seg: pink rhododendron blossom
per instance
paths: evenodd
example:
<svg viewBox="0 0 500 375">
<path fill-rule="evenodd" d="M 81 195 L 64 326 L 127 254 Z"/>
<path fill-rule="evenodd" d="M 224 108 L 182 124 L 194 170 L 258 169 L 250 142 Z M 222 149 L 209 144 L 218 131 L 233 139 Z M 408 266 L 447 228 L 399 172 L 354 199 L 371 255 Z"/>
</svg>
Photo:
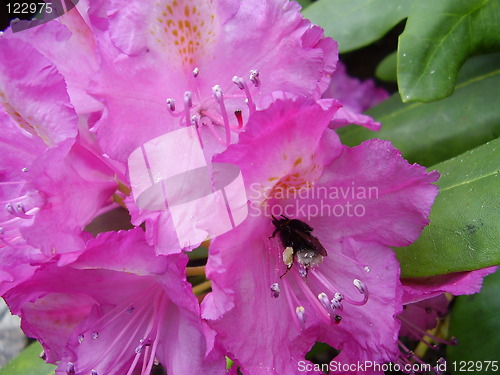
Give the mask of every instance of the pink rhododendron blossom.
<svg viewBox="0 0 500 375">
<path fill-rule="evenodd" d="M 285 92 L 290 96 L 310 96 L 318 98 L 327 87 L 337 59 L 337 49 L 334 41 L 323 37 L 323 31 L 302 18 L 297 3 L 286 0 L 251 0 L 247 1 L 221 0 L 198 3 L 186 0 L 170 2 L 134 1 L 124 7 L 120 0 L 98 5 L 99 12 L 94 11 L 91 20 L 95 23 L 106 18 L 102 25 L 106 31 L 99 40 L 102 63 L 100 74 L 95 77 L 92 93 L 105 104 L 105 112 L 94 128 L 99 142 L 105 152 L 119 161 L 126 161 L 130 154 L 146 142 L 184 126 L 195 125 L 208 163 L 216 152 L 222 152 L 244 129 L 249 113 L 265 108 L 273 101 L 275 92 Z M 134 226 L 146 222 L 148 243 L 156 246 L 159 254 L 167 254 L 180 251 L 183 246 L 174 246 L 162 228 L 173 228 L 170 212 L 140 209 L 131 196 L 126 201 Z M 185 249 L 198 246 L 199 242 L 193 240 L 192 246 Z"/>
<path fill-rule="evenodd" d="M 375 121 L 369 116 L 362 113 L 386 99 L 390 95 L 382 88 L 376 87 L 373 80 L 361 81 L 348 75 L 345 66 L 339 61 L 336 66 L 330 85 L 323 95 L 324 98 L 334 98 L 342 102 L 343 108 L 336 113 L 332 123 L 332 127 L 336 128 L 350 124 L 357 124 L 373 130 L 380 130 L 381 123 Z"/>
<path fill-rule="evenodd" d="M 299 101 L 277 101 L 267 110 L 251 116 L 245 133 L 240 136 L 240 141 L 214 160 L 218 162 L 234 163 L 241 168 L 250 200 L 249 218 L 234 230 L 215 239 L 211 245 L 207 269 L 214 291 L 203 301 L 203 315 L 217 331 L 221 342 L 245 374 L 282 374 L 296 371 L 298 362 L 316 341 L 324 342 L 341 351 L 337 359 L 341 362 L 370 360 L 382 363 L 391 360 L 397 353 L 399 322 L 395 317 L 401 312 L 402 290 L 399 280 L 399 266 L 389 246 L 404 246 L 413 242 L 427 223 L 429 211 L 438 189 L 432 184 L 439 176 L 434 172 L 428 174 L 422 166 L 408 164 L 388 142 L 373 140 L 351 149 L 340 144 L 337 136 L 328 126 L 332 115 L 338 108 L 338 103 L 321 104 Z M 327 253 L 323 256 L 313 253 L 298 254 L 298 249 L 284 247 L 276 221 L 297 219 L 312 229 L 300 237 L 314 236 Z M 250 347 L 247 342 L 259 342 Z"/>
<path fill-rule="evenodd" d="M 19 285 L 6 294 L 5 298 L 13 312 L 22 317 L 22 328 L 29 336 L 38 338 L 43 344 L 47 361 L 58 364 L 57 374 L 95 375 L 149 374 L 156 358 L 172 374 L 222 374 L 224 370 L 224 360 L 213 346 L 213 335 L 200 319 L 198 303 L 185 279 L 186 255 L 156 258 L 153 248 L 144 243 L 144 234 L 140 228 L 128 232 L 108 233 L 100 235 L 88 243 L 86 251 L 73 262 L 61 267 L 51 262 L 40 267 L 31 279 Z"/>
<path fill-rule="evenodd" d="M 337 49 L 334 40 L 323 37 L 323 31 L 302 18 L 298 4 L 287 0 L 220 0 L 201 2 L 189 0 L 163 1 L 130 1 L 125 8 L 121 1 L 114 0 L 101 5 L 100 12 L 91 18 L 98 22 L 100 14 L 105 20 L 111 45 L 102 40 L 102 68 L 94 83 L 93 94 L 107 105 L 105 114 L 95 127 L 100 144 L 106 153 L 120 161 L 126 161 L 130 153 L 145 142 L 182 126 L 193 124 L 198 125 L 204 143 L 210 154 L 227 146 L 244 127 L 249 112 L 267 107 L 271 103 L 273 91 L 285 91 L 293 95 L 319 97 L 327 87 L 337 59 Z"/>
</svg>

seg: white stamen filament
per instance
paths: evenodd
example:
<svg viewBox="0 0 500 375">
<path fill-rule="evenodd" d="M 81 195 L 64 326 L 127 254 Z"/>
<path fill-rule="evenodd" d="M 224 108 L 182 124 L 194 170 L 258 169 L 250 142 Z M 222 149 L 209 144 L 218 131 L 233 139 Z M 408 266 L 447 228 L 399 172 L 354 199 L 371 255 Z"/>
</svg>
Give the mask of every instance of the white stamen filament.
<svg viewBox="0 0 500 375">
<path fill-rule="evenodd" d="M 251 114 L 254 112 L 256 108 L 254 103 L 253 102 L 251 94 L 247 84 L 244 82 L 243 78 L 236 76 L 234 76 L 232 80 L 238 87 L 240 90 L 244 90 L 247 98 L 246 102 L 249 108 Z"/>
<path fill-rule="evenodd" d="M 224 103 L 222 90 L 220 86 L 219 85 L 215 85 L 212 89 L 214 97 L 219 104 L 222 117 L 223 117 L 224 124 L 226 135 L 226 146 L 229 146 L 231 142 L 231 137 L 229 120 L 226 108 Z"/>
</svg>

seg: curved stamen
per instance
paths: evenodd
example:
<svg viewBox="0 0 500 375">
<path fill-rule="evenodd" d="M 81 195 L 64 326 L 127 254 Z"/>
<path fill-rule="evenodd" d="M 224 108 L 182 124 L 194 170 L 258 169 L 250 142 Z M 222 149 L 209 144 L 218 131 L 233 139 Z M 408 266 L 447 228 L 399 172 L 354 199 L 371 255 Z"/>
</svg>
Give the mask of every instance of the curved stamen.
<svg viewBox="0 0 500 375">
<path fill-rule="evenodd" d="M 187 90 L 184 94 L 184 109 L 186 121 L 186 126 L 190 126 L 190 110 L 192 106 L 192 92 L 188 91 Z"/>
<path fill-rule="evenodd" d="M 28 215 L 25 209 L 23 204 L 20 201 L 16 206 L 16 210 L 17 216 L 18 216 L 25 219 L 31 219 L 32 217 L 32 215 Z"/>
<path fill-rule="evenodd" d="M 229 146 L 231 142 L 230 126 L 227 111 L 224 103 L 222 90 L 220 86 L 219 85 L 215 85 L 212 89 L 214 97 L 219 104 L 220 108 L 221 114 L 223 118 L 226 134 L 226 146 Z"/>
<path fill-rule="evenodd" d="M 237 85 L 240 90 L 244 90 L 246 95 L 247 99 L 246 101 L 250 111 L 250 114 L 254 112 L 256 108 L 254 103 L 249 89 L 247 85 L 244 81 L 243 78 L 236 76 L 235 75 L 232 79 L 233 82 Z"/>
<path fill-rule="evenodd" d="M 205 148 L 204 147 L 203 141 L 199 130 L 199 124 L 198 117 L 195 115 L 194 114 L 191 118 L 191 125 L 194 126 L 196 131 L 197 135 L 201 148 Z"/>
<path fill-rule="evenodd" d="M 255 87 L 259 87 L 260 85 L 259 71 L 255 69 L 251 69 L 253 70 L 250 70 L 250 75 L 249 79 L 251 80 Z"/>
<path fill-rule="evenodd" d="M 199 74 L 199 68 L 197 67 L 195 67 L 192 72 L 194 77 L 196 78 Z"/>
<path fill-rule="evenodd" d="M 175 100 L 171 98 L 167 98 L 166 100 L 167 106 L 170 112 L 175 112 Z"/>
<path fill-rule="evenodd" d="M 369 295 L 368 290 L 363 282 L 358 279 L 354 279 L 353 282 L 354 285 L 363 296 L 363 300 L 361 301 L 356 301 L 344 296 L 344 299 L 349 303 L 357 306 L 361 306 L 367 303 Z"/>
<path fill-rule="evenodd" d="M 167 106 L 169 114 L 174 117 L 180 117 L 184 115 L 184 113 L 185 112 L 181 111 L 177 113 L 175 111 L 176 107 L 176 103 L 174 99 L 172 98 L 167 98 L 166 101 Z"/>
<path fill-rule="evenodd" d="M 15 207 L 10 203 L 6 204 L 5 207 L 8 212 L 14 216 L 18 218 L 25 219 L 30 219 L 34 216 L 32 215 L 28 215 L 25 210 L 24 206 L 20 201 Z M 33 209 L 29 211 L 33 211 L 36 209 Z"/>
</svg>

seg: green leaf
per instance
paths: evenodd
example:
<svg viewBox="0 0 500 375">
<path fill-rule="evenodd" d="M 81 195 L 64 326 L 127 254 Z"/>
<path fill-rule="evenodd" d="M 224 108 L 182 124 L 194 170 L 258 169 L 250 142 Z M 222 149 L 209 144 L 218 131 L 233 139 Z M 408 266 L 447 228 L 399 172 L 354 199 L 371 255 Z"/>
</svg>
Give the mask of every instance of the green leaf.
<svg viewBox="0 0 500 375">
<path fill-rule="evenodd" d="M 297 0 L 297 2 L 301 5 L 303 9 L 310 5 L 313 2 L 310 0 Z"/>
<path fill-rule="evenodd" d="M 387 32 L 402 20 L 406 18 L 413 0 L 319 0 L 308 7 L 303 12 L 304 16 L 325 29 L 325 34 L 332 37 L 338 41 L 339 45 L 339 52 L 343 53 L 349 51 L 368 45 L 384 36 Z"/>
<path fill-rule="evenodd" d="M 0 375 L 53 375 L 55 371 L 56 367 L 57 366 L 45 363 L 39 356 L 43 349 L 39 343 L 35 342 L 27 347 L 24 351 L 0 370 Z"/>
<path fill-rule="evenodd" d="M 473 372 L 477 374 L 498 374 L 500 367 L 500 360 L 498 344 L 498 332 L 500 332 L 500 320 L 497 315 L 500 310 L 500 271 L 485 278 L 481 293 L 469 296 L 462 296 L 457 298 L 452 311 L 450 325 L 450 334 L 456 337 L 458 341 L 458 346 L 448 346 L 447 350 L 448 356 L 448 369 L 454 374 L 468 373 Z M 496 361 L 497 369 L 493 368 L 490 363 L 490 368 L 486 370 L 487 361 Z M 464 363 L 460 361 L 473 362 L 470 370 L 471 363 Z M 460 369 L 469 371 L 459 371 Z"/>
<path fill-rule="evenodd" d="M 376 69 L 375 75 L 378 79 L 389 82 L 397 82 L 397 54 L 398 53 L 394 52 L 385 57 L 379 64 Z"/>
<path fill-rule="evenodd" d="M 381 131 L 376 132 L 357 126 L 343 128 L 338 131 L 344 144 L 354 146 L 367 139 L 378 138 L 390 140 L 402 153 L 404 157 L 410 161 L 429 166 L 450 158 L 500 136 L 500 107 L 497 102 L 500 95 L 500 54 L 494 54 L 474 57 L 465 64 L 460 73 L 458 86 L 454 94 L 446 99 L 431 103 L 402 103 L 397 94 L 367 112 L 383 125 Z"/>
<path fill-rule="evenodd" d="M 405 102 L 414 101 L 422 101 L 427 102 L 443 98 L 452 94 L 458 70 L 467 58 L 475 54 L 498 51 L 500 47 L 500 0 L 420 0 L 413 3 L 405 29 L 400 38 L 398 53 L 398 83 L 401 96 Z"/>
<path fill-rule="evenodd" d="M 440 190 L 431 212 L 430 223 L 424 230 L 420 238 L 413 245 L 395 250 L 402 267 L 402 277 L 423 277 L 477 269 L 500 264 L 500 154 L 500 137 L 473 150 L 436 165 L 429 169 L 436 169 L 442 174 L 437 184 Z"/>
</svg>

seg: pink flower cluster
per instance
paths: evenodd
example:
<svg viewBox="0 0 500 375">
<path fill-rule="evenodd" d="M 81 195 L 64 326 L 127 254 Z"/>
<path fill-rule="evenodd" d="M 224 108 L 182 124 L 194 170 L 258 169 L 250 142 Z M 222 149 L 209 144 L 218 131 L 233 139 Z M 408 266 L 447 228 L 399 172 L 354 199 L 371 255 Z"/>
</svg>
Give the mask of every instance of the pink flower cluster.
<svg viewBox="0 0 500 375">
<path fill-rule="evenodd" d="M 457 295 L 478 292 L 482 278 L 493 269 L 420 280 L 400 280 L 400 267 L 391 248 L 414 243 L 425 225 L 437 191 L 437 173 L 407 163 L 389 141 L 371 140 L 351 149 L 342 145 L 334 129 L 352 123 L 376 129 L 381 125 L 360 112 L 388 95 L 371 84 L 351 80 L 337 61 L 337 43 L 323 36 L 323 30 L 302 18 L 298 4 L 285 0 L 168 0 L 156 1 L 82 0 L 70 12 L 53 21 L 16 33 L 9 29 L 0 36 L 0 201 L 0 291 L 13 313 L 21 316 L 24 333 L 41 341 L 47 362 L 57 364 L 57 374 L 94 375 L 149 374 L 155 364 L 161 363 L 169 374 L 225 374 L 227 356 L 243 374 L 292 374 L 316 341 L 327 343 L 340 352 L 336 360 L 347 363 L 355 361 L 400 362 L 406 353 L 397 339 L 401 332 L 420 339 L 418 326 L 427 329 L 446 308 L 427 308 L 434 313 L 421 319 L 418 307 L 447 292 Z M 192 127 L 208 162 L 234 164 L 241 170 L 248 199 L 249 215 L 240 225 L 210 241 L 204 282 L 192 288 L 188 253 L 202 241 L 175 248 L 176 229 L 168 210 L 149 210 L 139 205 L 131 189 L 129 156 L 147 142 L 183 127 Z M 126 212 L 123 226 L 107 219 L 110 212 Z"/>
</svg>

